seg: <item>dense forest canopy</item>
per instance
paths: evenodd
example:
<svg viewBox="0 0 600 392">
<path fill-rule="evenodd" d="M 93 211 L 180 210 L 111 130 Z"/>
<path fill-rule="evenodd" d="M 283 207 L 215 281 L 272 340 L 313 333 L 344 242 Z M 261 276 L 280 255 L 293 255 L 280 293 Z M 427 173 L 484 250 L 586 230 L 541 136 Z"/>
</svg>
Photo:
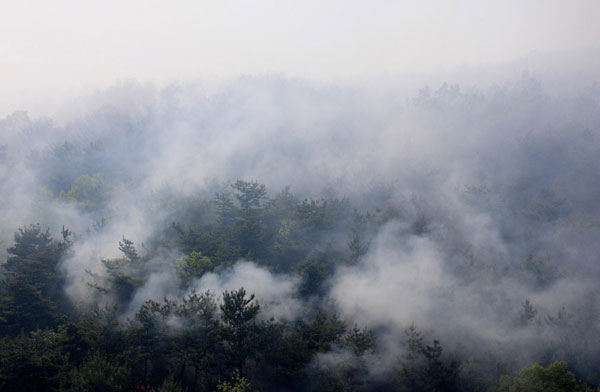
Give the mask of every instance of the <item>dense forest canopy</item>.
<svg viewBox="0 0 600 392">
<path fill-rule="evenodd" d="M 0 390 L 13 391 L 512 391 L 591 391 L 600 384 L 600 248 L 600 170 L 600 88 L 593 84 L 569 89 L 549 88 L 526 73 L 521 78 L 488 89 L 444 84 L 436 89 L 423 88 L 412 100 L 374 94 L 352 87 L 321 85 L 280 77 L 243 78 L 209 95 L 196 85 L 175 85 L 158 90 L 132 82 L 119 85 L 98 96 L 95 107 L 60 124 L 18 111 L 0 121 L 0 258 Z"/>
</svg>

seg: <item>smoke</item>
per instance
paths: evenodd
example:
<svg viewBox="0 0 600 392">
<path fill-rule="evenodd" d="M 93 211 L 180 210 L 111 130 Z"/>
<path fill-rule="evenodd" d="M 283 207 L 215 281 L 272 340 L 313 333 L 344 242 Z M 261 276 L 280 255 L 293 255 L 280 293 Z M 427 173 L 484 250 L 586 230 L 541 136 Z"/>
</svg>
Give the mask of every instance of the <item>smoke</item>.
<svg viewBox="0 0 600 392">
<path fill-rule="evenodd" d="M 261 317 L 268 319 L 272 317 L 279 320 L 293 321 L 302 316 L 304 311 L 303 306 L 297 295 L 299 282 L 297 277 L 273 274 L 266 269 L 246 261 L 238 261 L 235 265 L 220 274 L 212 273 L 206 273 L 192 285 L 197 292 L 210 291 L 220 293 L 227 291 L 236 290 L 243 287 L 247 293 L 255 295 L 261 308 Z"/>
<path fill-rule="evenodd" d="M 441 263 L 441 256 L 431 241 L 422 238 L 406 236 L 402 231 L 408 231 L 398 223 L 390 223 L 384 227 L 370 248 L 369 252 L 357 267 L 344 267 L 339 269 L 333 279 L 334 283 L 330 295 L 343 314 L 362 323 L 368 321 L 372 327 L 378 324 L 404 326 L 414 322 L 423 324 L 435 300 L 435 291 L 444 291 L 444 286 L 451 286 L 452 282 L 444 281 L 444 275 Z"/>
<path fill-rule="evenodd" d="M 16 228 L 37 221 L 57 234 L 63 225 L 77 233 L 72 249 L 60 266 L 66 277 L 65 291 L 74 302 L 94 303 L 99 298 L 89 284 L 93 277 L 106 278 L 102 260 L 120 257 L 118 243 L 125 235 L 149 261 L 144 280 L 126 306 L 132 313 L 146 300 L 181 295 L 178 278 L 168 269 L 180 255 L 162 249 L 151 255 L 145 246 L 182 214 L 178 203 L 209 199 L 238 179 L 255 179 L 266 184 L 271 195 L 288 185 L 299 199 L 330 193 L 347 198 L 353 207 L 379 220 L 357 265 L 337 265 L 325 296 L 346 319 L 383 331 L 378 346 L 390 369 L 399 352 L 399 336 L 412 323 L 438 338 L 451 350 L 465 349 L 482 355 L 487 350 L 517 357 L 524 363 L 543 357 L 542 342 L 556 342 L 587 324 L 586 337 L 599 330 L 596 282 L 600 275 L 597 238 L 600 233 L 600 182 L 597 159 L 600 154 L 600 91 L 595 73 L 582 75 L 573 86 L 570 72 L 546 85 L 529 72 L 477 87 L 446 84 L 434 89 L 424 88 L 417 93 L 357 84 L 333 85 L 275 76 L 242 78 L 209 92 L 199 84 L 179 84 L 160 89 L 128 81 L 80 101 L 81 106 L 65 113 L 62 125 L 16 113 L 0 121 L 0 196 L 2 200 L 0 230 L 3 248 L 7 247 Z M 190 285 L 200 292 L 210 290 L 217 293 L 242 287 L 256 295 L 264 316 L 293 321 L 303 316 L 306 304 L 299 297 L 300 277 L 275 273 L 250 261 L 229 260 L 233 267 L 206 273 Z M 570 328 L 554 326 L 562 308 L 569 315 Z M 530 320 L 521 314 L 527 300 L 536 308 Z M 600 350 L 590 343 L 581 362 Z M 342 239 L 333 245 L 339 248 L 347 246 Z M 331 363 L 325 355 L 318 361 Z"/>
</svg>

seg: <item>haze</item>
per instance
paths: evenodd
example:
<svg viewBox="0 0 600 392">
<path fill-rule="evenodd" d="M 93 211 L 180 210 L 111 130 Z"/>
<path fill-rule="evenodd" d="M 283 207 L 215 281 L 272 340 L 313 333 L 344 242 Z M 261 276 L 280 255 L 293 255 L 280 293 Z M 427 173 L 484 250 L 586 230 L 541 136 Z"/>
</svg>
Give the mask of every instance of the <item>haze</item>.
<svg viewBox="0 0 600 392">
<path fill-rule="evenodd" d="M 600 6 L 597 1 L 522 1 L 482 2 L 473 0 L 452 2 L 440 1 L 417 2 L 399 1 L 262 1 L 254 2 L 232 1 L 207 2 L 189 1 L 123 1 L 109 0 L 97 3 L 68 0 L 51 1 L 0 1 L 0 50 L 2 54 L 0 86 L 0 115 L 6 115 L 17 109 L 50 116 L 58 98 L 103 87 L 118 80 L 131 79 L 160 83 L 194 79 L 212 80 L 238 76 L 275 73 L 302 78 L 329 80 L 453 70 L 462 65 L 485 65 L 508 62 L 532 52 L 563 52 L 600 46 L 600 26 L 596 21 Z"/>
<path fill-rule="evenodd" d="M 0 391 L 233 391 L 313 392 L 324 391 L 496 392 L 532 391 L 519 385 L 544 385 L 539 391 L 600 391 L 600 170 L 600 54 L 599 1 L 418 2 L 206 2 L 110 1 L 102 3 L 58 1 L 1 3 L 0 22 Z"/>
</svg>

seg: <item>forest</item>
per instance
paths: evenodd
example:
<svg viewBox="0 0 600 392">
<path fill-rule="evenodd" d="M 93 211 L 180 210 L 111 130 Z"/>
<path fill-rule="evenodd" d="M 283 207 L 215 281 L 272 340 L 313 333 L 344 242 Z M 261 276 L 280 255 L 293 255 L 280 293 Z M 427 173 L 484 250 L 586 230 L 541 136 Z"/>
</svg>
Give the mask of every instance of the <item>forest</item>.
<svg viewBox="0 0 600 392">
<path fill-rule="evenodd" d="M 210 94 L 197 85 L 173 85 L 160 90 L 134 82 L 122 83 L 90 98 L 85 110 L 60 121 L 16 112 L 0 120 L 0 391 L 438 391 L 600 391 L 600 249 L 597 242 L 600 234 L 600 86 L 555 87 L 524 73 L 521 78 L 487 88 L 443 84 L 437 89 L 424 88 L 410 99 L 341 86 L 319 85 L 282 77 L 247 77 Z"/>
</svg>

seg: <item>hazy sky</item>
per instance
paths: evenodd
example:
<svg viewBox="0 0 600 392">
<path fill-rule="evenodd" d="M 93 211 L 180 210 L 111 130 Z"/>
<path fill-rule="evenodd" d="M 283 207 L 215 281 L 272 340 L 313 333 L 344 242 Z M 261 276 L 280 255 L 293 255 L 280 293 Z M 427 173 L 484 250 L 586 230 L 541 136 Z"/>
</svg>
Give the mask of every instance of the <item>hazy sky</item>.
<svg viewBox="0 0 600 392">
<path fill-rule="evenodd" d="M 225 77 L 241 74 L 260 74 L 274 72 L 323 80 L 369 75 L 394 74 L 445 69 L 467 64 L 486 64 L 508 61 L 533 51 L 559 51 L 600 46 L 600 1 L 594 0 L 410 1 L 371 0 L 367 1 L 308 0 L 296 1 L 202 1 L 106 0 L 99 2 L 74 0 L 34 1 L 28 0 L 12 1 L 0 0 L 0 115 L 65 92 L 108 85 L 118 79 L 135 78 L 141 80 L 165 81 L 214 76 Z"/>
</svg>

